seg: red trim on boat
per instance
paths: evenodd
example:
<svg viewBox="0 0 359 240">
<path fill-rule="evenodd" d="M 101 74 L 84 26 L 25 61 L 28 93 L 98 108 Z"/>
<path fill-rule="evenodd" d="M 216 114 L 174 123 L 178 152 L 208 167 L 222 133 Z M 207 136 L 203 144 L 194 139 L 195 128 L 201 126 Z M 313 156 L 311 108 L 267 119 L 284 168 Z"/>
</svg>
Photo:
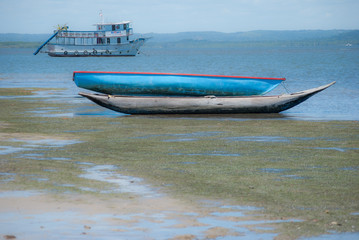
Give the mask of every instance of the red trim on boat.
<svg viewBox="0 0 359 240">
<path fill-rule="evenodd" d="M 222 75 L 218 75 L 198 74 L 194 74 L 174 73 L 163 73 L 143 72 L 120 72 L 102 71 L 74 71 L 73 73 L 73 77 L 74 77 L 76 73 L 80 73 L 99 74 L 119 74 L 138 75 L 158 75 L 177 76 L 186 76 L 205 77 L 211 77 L 230 78 L 239 78 L 254 79 L 258 79 L 277 80 L 281 80 L 283 81 L 287 79 L 285 78 L 275 78 L 257 77 L 237 76 Z"/>
</svg>

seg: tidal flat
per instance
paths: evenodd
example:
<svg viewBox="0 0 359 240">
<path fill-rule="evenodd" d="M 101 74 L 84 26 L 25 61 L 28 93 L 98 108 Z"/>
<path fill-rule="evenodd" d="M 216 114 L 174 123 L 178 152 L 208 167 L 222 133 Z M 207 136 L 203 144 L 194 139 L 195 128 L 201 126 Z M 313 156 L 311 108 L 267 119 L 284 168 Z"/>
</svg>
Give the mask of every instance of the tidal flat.
<svg viewBox="0 0 359 240">
<path fill-rule="evenodd" d="M 358 237 L 359 225 L 359 121 L 306 121 L 292 120 L 276 115 L 245 116 L 239 115 L 140 115 L 100 114 L 103 109 L 89 102 L 66 100 L 59 102 L 49 97 L 37 96 L 37 91 L 61 91 L 56 89 L 10 89 L 0 89 L 0 196 L 1 236 L 12 236 L 36 239 L 61 229 L 65 232 L 63 236 L 110 239 L 115 236 L 137 239 L 147 235 L 149 239 L 273 239 L 305 239 L 326 234 L 354 233 Z M 25 226 L 22 231 L 13 226 L 20 221 Z M 23 215 L 15 215 L 21 212 L 15 209 L 22 209 Z M 56 217 L 47 216 L 53 211 Z"/>
</svg>

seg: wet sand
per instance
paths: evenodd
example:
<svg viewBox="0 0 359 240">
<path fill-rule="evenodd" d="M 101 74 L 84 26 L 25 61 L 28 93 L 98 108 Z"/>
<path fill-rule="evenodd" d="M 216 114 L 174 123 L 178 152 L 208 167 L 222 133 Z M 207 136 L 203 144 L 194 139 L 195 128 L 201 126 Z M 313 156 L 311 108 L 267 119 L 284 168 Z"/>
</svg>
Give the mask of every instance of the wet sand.
<svg viewBox="0 0 359 240">
<path fill-rule="evenodd" d="M 121 116 L 107 112 L 103 114 L 102 109 L 91 104 L 67 101 L 63 103 L 50 101 L 46 98 L 28 98 L 17 96 L 15 91 L 11 98 L 1 98 L 0 116 L 0 238 L 9 239 L 218 239 L 295 239 L 300 237 L 330 234 L 347 240 L 358 236 L 358 181 L 358 121 L 316 122 L 305 122 L 279 119 L 275 117 L 257 116 L 252 119 L 244 116 Z"/>
<path fill-rule="evenodd" d="M 52 196 L 48 194 L 28 191 L 16 191 L 14 192 L 0 192 L 0 213 L 2 229 L 0 233 L 4 236 L 14 236 L 18 239 L 148 239 L 214 239 L 222 237 L 237 239 L 271 239 L 277 235 L 271 225 L 278 222 L 293 221 L 280 219 L 276 220 L 259 220 L 255 209 L 243 207 L 224 205 L 218 202 L 206 202 L 201 204 L 184 202 L 167 196 L 152 198 L 130 197 L 126 199 L 122 198 L 108 198 L 104 199 L 83 195 L 72 194 Z"/>
</svg>

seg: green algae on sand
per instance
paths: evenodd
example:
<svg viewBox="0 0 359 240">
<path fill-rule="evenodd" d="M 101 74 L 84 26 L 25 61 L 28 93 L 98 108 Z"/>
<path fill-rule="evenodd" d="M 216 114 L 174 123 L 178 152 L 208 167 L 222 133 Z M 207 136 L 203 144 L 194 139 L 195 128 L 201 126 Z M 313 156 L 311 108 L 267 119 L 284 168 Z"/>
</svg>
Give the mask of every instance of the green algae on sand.
<svg viewBox="0 0 359 240">
<path fill-rule="evenodd" d="M 40 189 L 103 195 L 103 190 L 110 189 L 109 184 L 80 177 L 87 163 L 117 166 L 117 173 L 142 178 L 149 184 L 173 196 L 191 201 L 200 199 L 225 200 L 237 205 L 246 205 L 260 207 L 264 218 L 298 219 L 303 221 L 278 223 L 274 225 L 282 238 L 293 238 L 323 234 L 332 231 L 342 232 L 359 231 L 358 215 L 352 214 L 359 212 L 359 125 L 358 121 L 304 121 L 261 119 L 235 121 L 236 117 L 228 118 L 219 116 L 215 118 L 184 116 L 121 116 L 114 118 L 80 115 L 73 117 L 51 117 L 32 114 L 35 110 L 56 108 L 58 112 L 70 112 L 79 107 L 71 102 L 59 103 L 32 98 L 31 100 L 2 98 L 0 112 L 0 152 L 7 147 L 12 147 L 15 151 L 2 155 L 0 179 L 7 184 L 0 184 L 1 190 L 22 189 L 35 190 Z M 29 139 L 40 139 L 76 140 L 76 143 L 58 147 L 54 147 L 44 144 L 29 146 Z M 32 90 L 18 89 L 12 95 L 32 94 Z M 97 109 L 95 105 L 83 104 Z M 122 194 L 114 194 L 118 198 Z M 86 191 L 91 188 L 95 191 Z"/>
</svg>

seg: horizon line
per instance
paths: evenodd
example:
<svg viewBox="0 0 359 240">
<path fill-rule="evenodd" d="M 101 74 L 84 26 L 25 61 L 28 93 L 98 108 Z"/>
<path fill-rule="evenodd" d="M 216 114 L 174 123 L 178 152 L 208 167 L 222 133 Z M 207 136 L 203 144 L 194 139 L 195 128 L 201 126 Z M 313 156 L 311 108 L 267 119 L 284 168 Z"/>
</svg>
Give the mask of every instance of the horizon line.
<svg viewBox="0 0 359 240">
<path fill-rule="evenodd" d="M 243 31 L 231 32 L 211 31 L 191 31 L 171 32 L 163 32 L 165 33 L 159 32 L 153 32 L 141 33 L 139 32 L 133 34 L 171 34 L 190 33 L 215 33 L 232 34 L 236 33 L 253 32 L 263 31 L 274 32 L 296 31 L 359 31 L 359 29 L 339 29 L 333 28 L 335 29 L 307 29 L 279 30 L 253 30 Z M 0 34 L 13 34 L 32 35 L 49 34 L 53 34 L 51 33 L 24 33 L 6 32 L 0 32 Z M 83 31 L 81 30 L 73 30 L 76 31 Z"/>
</svg>

